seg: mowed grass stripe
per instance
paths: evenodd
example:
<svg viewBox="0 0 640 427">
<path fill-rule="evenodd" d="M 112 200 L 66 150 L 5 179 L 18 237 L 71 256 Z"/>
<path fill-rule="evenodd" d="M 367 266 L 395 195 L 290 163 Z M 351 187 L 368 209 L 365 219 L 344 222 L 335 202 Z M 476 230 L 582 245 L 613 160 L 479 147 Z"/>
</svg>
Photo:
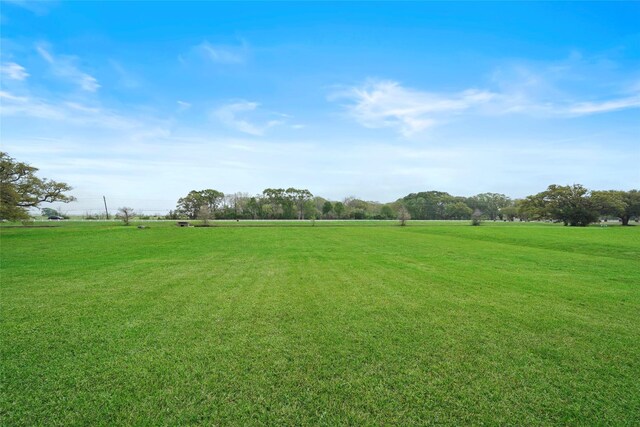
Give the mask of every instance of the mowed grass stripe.
<svg viewBox="0 0 640 427">
<path fill-rule="evenodd" d="M 640 240 L 640 234 L 637 230 L 616 226 L 608 227 L 600 227 L 594 226 L 585 228 L 563 227 L 557 224 L 545 227 L 540 224 L 516 226 L 515 224 L 505 224 L 501 227 L 491 223 L 491 227 L 474 227 L 471 231 L 461 227 L 411 227 L 412 232 L 434 235 L 443 235 L 460 238 L 476 240 L 482 240 L 519 246 L 538 247 L 543 249 L 605 257 L 633 259 L 640 261 L 640 248 L 628 235 L 634 236 Z"/>
<path fill-rule="evenodd" d="M 3 245 L 3 349 L 6 419 L 12 424 L 275 424 L 292 425 L 468 423 L 547 424 L 632 424 L 638 421 L 639 300 L 637 264 L 627 259 L 600 258 L 570 251 L 560 257 L 545 249 L 416 232 L 418 228 L 240 228 L 194 229 L 154 228 L 147 230 L 112 227 L 99 233 L 73 233 L 71 228 L 54 243 L 66 257 L 57 261 L 41 251 L 36 238 L 14 238 L 10 250 Z"/>
</svg>

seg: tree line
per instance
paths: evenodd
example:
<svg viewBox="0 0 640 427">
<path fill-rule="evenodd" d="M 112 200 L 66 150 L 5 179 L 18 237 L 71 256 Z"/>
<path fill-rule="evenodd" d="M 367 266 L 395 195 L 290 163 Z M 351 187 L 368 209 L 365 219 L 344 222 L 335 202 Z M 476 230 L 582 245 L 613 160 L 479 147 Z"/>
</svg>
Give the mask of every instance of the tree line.
<svg viewBox="0 0 640 427">
<path fill-rule="evenodd" d="M 332 201 L 313 195 L 308 189 L 266 189 L 260 194 L 252 196 L 246 193 L 235 193 L 228 195 L 213 189 L 194 191 L 179 199 L 175 210 L 171 211 L 167 217 L 175 219 L 342 219 L 359 219 L 380 220 L 401 218 L 405 221 L 410 218 L 420 220 L 476 220 L 480 219 L 510 221 L 522 221 L 541 220 L 561 222 L 571 226 L 584 226 L 602 219 L 619 219 L 623 225 L 628 225 L 631 220 L 640 218 L 640 194 L 638 190 L 622 191 L 618 190 L 592 191 L 579 184 L 569 186 L 551 185 L 544 191 L 515 201 L 502 193 L 482 193 L 469 197 L 452 195 L 446 192 L 432 191 L 413 193 L 387 204 L 347 197 L 341 201 Z"/>
<path fill-rule="evenodd" d="M 456 196 L 440 191 L 426 191 L 410 194 L 391 203 L 368 201 L 349 196 L 340 201 L 334 201 L 313 195 L 308 189 L 286 188 L 268 188 L 256 195 L 238 192 L 229 195 L 214 189 L 194 190 L 178 200 L 175 209 L 170 211 L 166 218 L 200 220 L 207 222 L 216 219 L 327 219 L 382 220 L 399 219 L 403 225 L 408 219 L 425 220 L 472 220 L 477 224 L 480 219 L 511 221 L 529 221 L 534 220 L 555 221 L 571 226 L 584 226 L 603 219 L 618 219 L 624 226 L 640 218 L 640 192 L 634 189 L 629 191 L 613 190 L 600 191 L 590 190 L 580 184 L 566 185 L 550 185 L 545 191 L 519 199 L 512 199 L 501 193 L 482 193 L 470 197 Z M 68 184 L 37 177 L 37 168 L 15 160 L 6 153 L 0 152 L 0 219 L 13 221 L 29 219 L 29 210 L 44 202 L 69 202 L 75 200 L 69 193 L 72 189 Z M 121 207 L 118 214 L 128 222 L 131 218 L 139 217 L 131 207 Z M 55 211 L 44 207 L 43 213 L 50 214 Z"/>
<path fill-rule="evenodd" d="M 401 199 L 414 219 L 471 219 L 475 213 L 489 220 L 521 221 L 540 220 L 561 222 L 565 225 L 576 226 L 585 226 L 600 220 L 617 219 L 625 226 L 633 219 L 637 220 L 640 215 L 640 192 L 634 189 L 629 191 L 613 190 L 600 191 L 590 190 L 580 184 L 564 185 L 550 185 L 545 191 L 519 199 L 513 200 L 505 195 L 496 193 L 484 193 L 469 197 L 453 196 L 445 192 L 431 191 L 411 194 Z"/>
</svg>

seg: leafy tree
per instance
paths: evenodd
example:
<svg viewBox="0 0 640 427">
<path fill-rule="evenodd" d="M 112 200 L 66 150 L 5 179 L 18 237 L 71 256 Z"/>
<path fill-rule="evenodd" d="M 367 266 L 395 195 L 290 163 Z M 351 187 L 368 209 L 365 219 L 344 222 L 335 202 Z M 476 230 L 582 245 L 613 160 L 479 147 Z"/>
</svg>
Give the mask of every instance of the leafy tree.
<svg viewBox="0 0 640 427">
<path fill-rule="evenodd" d="M 337 202 L 333 205 L 333 209 L 336 214 L 337 218 L 341 218 L 345 210 L 345 207 L 343 203 L 341 202 Z"/>
<path fill-rule="evenodd" d="M 501 209 L 501 216 L 505 219 L 509 221 L 514 221 L 514 220 L 518 215 L 518 210 L 516 206 L 512 205 L 513 206 L 508 206 Z"/>
<path fill-rule="evenodd" d="M 327 201 L 323 204 L 322 209 L 322 213 L 325 217 L 328 216 L 329 213 L 333 211 L 333 206 L 331 202 L 329 201 Z"/>
<path fill-rule="evenodd" d="M 461 202 L 452 203 L 445 205 L 445 215 L 446 219 L 460 220 L 465 219 L 469 219 L 474 211 L 463 202 L 459 201 Z"/>
<path fill-rule="evenodd" d="M 623 225 L 628 225 L 630 219 L 634 217 L 637 221 L 640 216 L 640 191 L 635 189 L 627 192 L 624 198 L 626 205 L 625 209 L 623 213 L 620 217 Z"/>
<path fill-rule="evenodd" d="M 237 219 L 241 217 L 244 217 L 249 214 L 247 207 L 250 196 L 246 193 L 238 192 L 224 196 L 225 203 L 224 214 L 223 213 L 224 218 L 230 218 Z"/>
<path fill-rule="evenodd" d="M 339 216 L 347 217 L 355 219 L 384 219 L 384 215 L 382 213 L 382 209 L 384 205 L 378 202 L 359 199 L 353 196 L 350 196 L 345 198 L 342 203 L 344 208 Z M 334 212 L 339 213 L 336 209 L 337 202 L 334 206 Z M 390 218 L 394 218 L 395 214 L 392 213 Z"/>
<path fill-rule="evenodd" d="M 316 219 L 318 215 L 318 211 L 316 207 L 315 201 L 313 199 L 309 199 L 304 202 L 302 219 L 307 218 L 312 219 Z"/>
<path fill-rule="evenodd" d="M 252 219 L 256 219 L 261 213 L 261 205 L 259 202 L 259 198 L 253 197 L 251 197 L 247 203 L 247 210 L 249 213 Z"/>
<path fill-rule="evenodd" d="M 532 195 L 527 197 L 524 199 L 520 199 L 515 202 L 515 206 L 517 210 L 517 215 L 518 217 L 527 221 L 531 220 L 535 220 L 544 219 L 546 215 L 546 209 L 545 202 L 543 198 L 536 195 Z"/>
<path fill-rule="evenodd" d="M 189 192 L 186 196 L 178 200 L 176 209 L 181 213 L 186 215 L 190 219 L 195 219 L 201 206 L 205 204 L 200 193 L 201 192 L 193 190 Z"/>
<path fill-rule="evenodd" d="M 305 207 L 308 201 L 312 200 L 313 195 L 310 191 L 306 189 L 302 189 L 288 188 L 285 193 L 287 201 L 292 205 L 296 207 L 297 215 L 297 219 L 304 219 L 305 215 Z M 315 203 L 313 211 L 315 212 Z"/>
<path fill-rule="evenodd" d="M 390 205 L 385 205 L 383 206 L 382 207 L 380 213 L 383 218 L 386 219 L 393 219 L 395 215 L 393 210 Z"/>
<path fill-rule="evenodd" d="M 360 220 L 362 220 L 366 218 L 366 212 L 364 209 L 358 208 L 357 208 L 350 213 L 350 217 L 353 219 Z"/>
<path fill-rule="evenodd" d="M 427 207 L 425 198 L 413 193 L 401 199 L 402 204 L 410 213 L 415 219 L 427 219 L 427 215 L 426 211 Z"/>
<path fill-rule="evenodd" d="M 470 208 L 479 210 L 491 220 L 496 220 L 497 218 L 501 218 L 501 209 L 512 205 L 511 199 L 504 194 L 494 193 L 482 193 L 467 199 L 467 204 Z"/>
<path fill-rule="evenodd" d="M 465 201 L 462 198 L 453 196 L 446 192 L 434 191 L 429 191 L 425 192 L 413 193 L 406 196 L 402 199 L 403 204 L 408 210 L 413 219 L 438 220 L 447 219 L 447 206 Z"/>
<path fill-rule="evenodd" d="M 217 211 L 221 205 L 223 201 L 225 196 L 222 192 L 212 189 L 207 189 L 199 191 L 200 195 L 202 201 L 209 209 L 211 216 L 214 217 Z"/>
<path fill-rule="evenodd" d="M 626 191 L 610 190 L 608 191 L 593 191 L 591 197 L 600 214 L 606 216 L 614 216 L 620 219 L 622 225 L 628 225 L 631 218 L 640 216 L 640 191 L 636 190 Z"/>
<path fill-rule="evenodd" d="M 292 219 L 294 218 L 303 219 L 305 215 L 305 211 L 308 201 L 313 199 L 313 195 L 308 189 L 297 189 L 292 187 L 287 189 L 278 189 L 268 188 L 263 191 L 263 197 L 266 204 L 271 205 L 271 215 L 275 218 Z"/>
<path fill-rule="evenodd" d="M 591 197 L 589 190 L 580 184 L 575 184 L 571 186 L 566 186 L 550 185 L 546 191 L 530 196 L 525 199 L 532 212 L 547 218 L 563 222 L 564 225 L 579 226 L 584 226 L 597 221 L 599 217 L 599 213 L 596 205 Z"/>
<path fill-rule="evenodd" d="M 72 189 L 68 184 L 37 177 L 35 173 L 39 170 L 27 164 L 17 161 L 4 152 L 0 152 L 0 218 L 7 220 L 19 220 L 28 218 L 28 208 L 35 207 L 44 202 L 52 202 L 59 201 L 67 203 L 76 199 L 65 194 Z"/>
<path fill-rule="evenodd" d="M 276 189 L 268 188 L 263 191 L 263 197 L 265 200 L 266 204 L 270 205 L 270 209 L 265 207 L 264 212 L 269 211 L 271 216 L 275 218 L 279 217 L 282 218 L 286 218 L 288 213 L 292 212 L 292 208 L 290 202 L 287 198 L 286 193 L 284 189 Z"/>
<path fill-rule="evenodd" d="M 190 219 L 196 219 L 199 211 L 202 206 L 207 206 L 212 216 L 215 216 L 215 212 L 219 207 L 224 197 L 223 193 L 219 191 L 211 189 L 207 189 L 199 191 L 193 190 L 189 192 L 187 196 L 179 199 L 177 203 L 177 210 L 185 215 Z"/>
</svg>

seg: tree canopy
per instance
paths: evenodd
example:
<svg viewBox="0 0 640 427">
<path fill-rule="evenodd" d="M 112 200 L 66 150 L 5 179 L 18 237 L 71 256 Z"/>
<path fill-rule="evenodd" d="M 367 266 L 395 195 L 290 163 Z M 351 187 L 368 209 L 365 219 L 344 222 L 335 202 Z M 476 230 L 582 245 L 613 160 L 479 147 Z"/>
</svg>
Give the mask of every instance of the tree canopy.
<svg viewBox="0 0 640 427">
<path fill-rule="evenodd" d="M 0 152 L 0 219 L 11 220 L 29 219 L 28 209 L 46 202 L 69 202 L 75 200 L 72 196 L 65 194 L 73 189 L 65 183 L 37 177 L 36 173 L 38 169 L 25 163 L 17 161 L 4 152 Z"/>
<path fill-rule="evenodd" d="M 617 191 L 592 191 L 579 184 L 568 186 L 550 185 L 545 191 L 526 197 L 517 207 L 522 216 L 533 219 L 548 219 L 558 221 L 570 226 L 585 226 L 591 223 L 598 221 L 601 216 L 611 215 L 626 219 L 622 225 L 628 225 L 628 220 L 634 211 L 633 202 L 633 195 L 637 193 L 635 189 L 629 192 Z"/>
<path fill-rule="evenodd" d="M 385 204 L 349 196 L 340 201 L 332 201 L 316 196 L 306 189 L 286 188 L 267 188 L 260 194 L 252 196 L 246 193 L 235 193 L 225 196 L 222 192 L 215 190 L 192 191 L 186 196 L 178 200 L 177 214 L 195 220 L 202 206 L 207 206 L 212 218 L 227 219 L 306 219 L 314 218 L 335 219 L 396 219 L 403 208 L 407 210 L 407 217 L 417 220 L 458 220 L 481 219 L 514 221 L 545 220 L 559 221 L 568 225 L 583 226 L 603 218 L 618 217 L 624 226 L 632 219 L 640 216 L 640 194 L 639 190 L 623 191 L 591 191 L 579 184 L 571 186 L 550 185 L 545 191 L 522 199 L 514 200 L 501 193 L 483 193 L 468 197 L 452 195 L 441 191 L 426 191 L 410 194 L 394 202 Z"/>
<path fill-rule="evenodd" d="M 212 216 L 214 216 L 224 199 L 224 193 L 211 189 L 206 189 L 198 191 L 194 190 L 189 192 L 185 197 L 179 199 L 177 203 L 177 211 L 185 215 L 190 219 L 196 219 L 202 207 L 206 206 Z"/>
<path fill-rule="evenodd" d="M 631 218 L 640 216 L 640 191 L 636 190 L 624 191 L 612 190 L 606 191 L 593 191 L 591 194 L 595 206 L 601 215 L 618 217 L 623 225 L 628 225 Z"/>
</svg>

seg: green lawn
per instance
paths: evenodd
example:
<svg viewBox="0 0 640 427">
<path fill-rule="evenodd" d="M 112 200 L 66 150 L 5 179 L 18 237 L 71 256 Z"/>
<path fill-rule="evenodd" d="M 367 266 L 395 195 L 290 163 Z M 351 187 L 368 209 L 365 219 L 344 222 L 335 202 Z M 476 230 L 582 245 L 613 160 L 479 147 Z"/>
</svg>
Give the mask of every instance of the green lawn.
<svg viewBox="0 0 640 427">
<path fill-rule="evenodd" d="M 1 228 L 1 307 L 2 397 L 0 408 L 3 425 L 414 425 L 418 424 L 597 425 L 640 425 L 640 227 L 573 228 L 544 224 L 487 223 L 480 227 L 447 223 L 373 224 L 319 223 L 315 225 L 292 223 L 285 226 L 188 228 L 151 223 L 149 230 L 112 224 L 65 224 L 56 228 Z"/>
</svg>

